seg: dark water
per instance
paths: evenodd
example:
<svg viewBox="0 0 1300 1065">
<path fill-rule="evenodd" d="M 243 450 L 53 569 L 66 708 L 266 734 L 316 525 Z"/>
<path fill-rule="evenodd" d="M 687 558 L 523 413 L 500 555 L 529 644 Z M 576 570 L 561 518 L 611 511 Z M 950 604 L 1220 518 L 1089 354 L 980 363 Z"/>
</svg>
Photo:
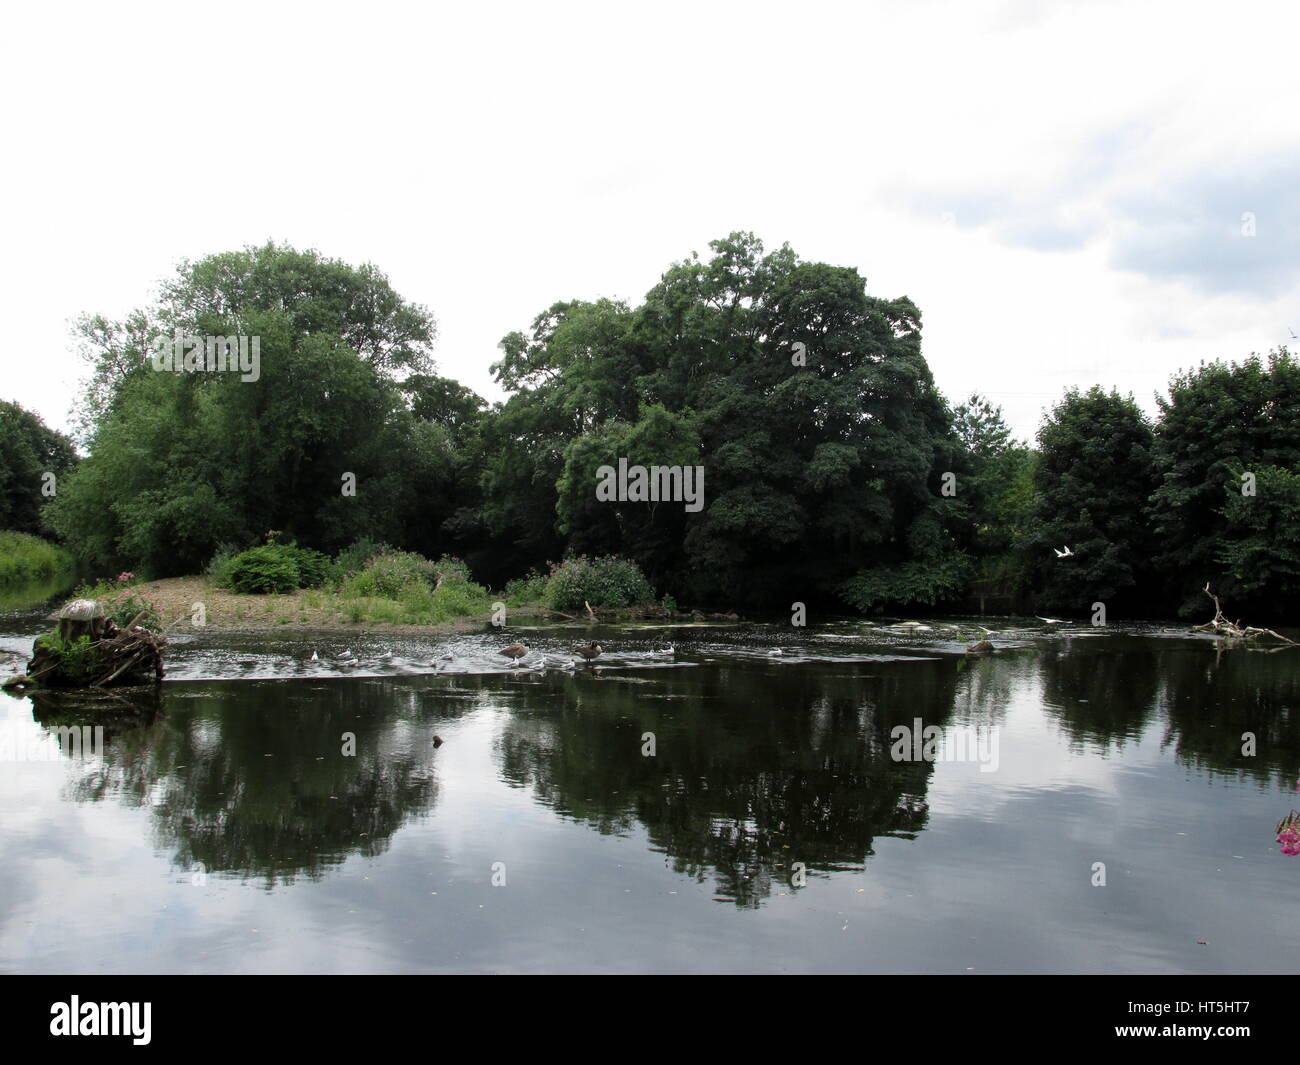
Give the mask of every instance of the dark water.
<svg viewBox="0 0 1300 1065">
<path fill-rule="evenodd" d="M 979 631 L 758 627 L 527 631 L 395 641 L 329 636 L 181 637 L 160 693 L 92 712 L 63 700 L 0 697 L 9 760 L 0 762 L 0 968 L 16 972 L 1280 972 L 1297 969 L 1299 859 L 1280 855 L 1273 825 L 1298 805 L 1300 652 L 1223 651 L 1172 631 L 1067 633 L 1038 626 L 998 637 L 995 657 L 971 660 L 959 652 Z M 898 761 L 891 757 L 891 729 L 916 721 L 997 740 L 997 760 Z M 105 723 L 103 756 L 54 749 L 57 725 Z M 0 620 L 0 648 L 25 649 L 41 612 Z M 595 636 L 609 649 L 594 668 L 570 668 L 569 647 Z M 492 651 L 521 636 L 537 650 L 517 667 Z M 1257 735 L 1257 754 L 1242 756 L 1242 733 Z M 1105 863 L 1105 886 L 1094 886 L 1094 863 Z M 33 761 L 35 739 L 52 758 Z"/>
</svg>

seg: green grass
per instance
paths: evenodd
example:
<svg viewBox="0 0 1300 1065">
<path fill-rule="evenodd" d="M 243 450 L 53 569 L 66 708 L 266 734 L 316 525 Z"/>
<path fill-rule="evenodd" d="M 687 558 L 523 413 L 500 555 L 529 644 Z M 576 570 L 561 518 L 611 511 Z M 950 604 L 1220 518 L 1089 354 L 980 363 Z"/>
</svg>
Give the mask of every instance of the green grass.
<svg viewBox="0 0 1300 1065">
<path fill-rule="evenodd" d="M 341 611 L 343 618 L 352 623 L 380 623 L 400 625 L 435 625 L 461 618 L 488 615 L 494 600 L 484 588 L 471 582 L 447 577 L 436 591 L 420 580 L 396 591 L 395 596 L 349 595 L 345 591 L 328 596 L 331 608 Z"/>
<path fill-rule="evenodd" d="M 70 571 L 73 565 L 72 557 L 55 545 L 38 537 L 18 532 L 0 532 L 0 586 L 18 584 L 30 581 L 47 580 L 61 572 Z"/>
</svg>

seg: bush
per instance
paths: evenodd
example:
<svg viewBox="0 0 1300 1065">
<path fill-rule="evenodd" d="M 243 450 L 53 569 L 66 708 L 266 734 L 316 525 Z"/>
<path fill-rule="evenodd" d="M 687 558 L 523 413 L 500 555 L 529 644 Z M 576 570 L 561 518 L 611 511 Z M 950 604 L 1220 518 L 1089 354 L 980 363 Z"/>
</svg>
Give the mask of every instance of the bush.
<svg viewBox="0 0 1300 1065">
<path fill-rule="evenodd" d="M 270 544 L 244 551 L 230 560 L 228 571 L 229 587 L 237 592 L 251 594 L 283 593 L 295 590 L 299 586 L 300 576 L 295 549 L 283 545 Z"/>
<path fill-rule="evenodd" d="M 57 664 L 55 671 L 63 684 L 76 687 L 88 686 L 99 678 L 101 671 L 101 659 L 97 648 L 88 635 L 82 635 L 74 640 L 64 641 L 57 630 L 38 637 L 33 648 L 34 659 L 43 650 L 49 653 Z"/>
<path fill-rule="evenodd" d="M 444 554 L 434 565 L 435 587 L 440 583 L 451 582 L 465 584 L 471 583 L 471 575 L 468 565 L 460 559 Z"/>
<path fill-rule="evenodd" d="M 104 602 L 107 615 L 119 629 L 126 629 L 131 623 L 158 633 L 163 629 L 163 621 L 160 610 L 154 602 L 130 588 L 124 588 Z"/>
<path fill-rule="evenodd" d="M 592 559 L 580 556 L 552 566 L 546 582 L 546 601 L 555 610 L 570 610 L 582 608 L 585 602 L 592 606 L 615 607 L 650 604 L 655 601 L 654 591 L 649 582 L 635 562 L 614 556 Z"/>
<path fill-rule="evenodd" d="M 298 588 L 319 588 L 334 577 L 335 565 L 327 555 L 315 550 L 290 545 L 289 549 L 293 551 L 299 574 Z"/>
<path fill-rule="evenodd" d="M 406 590 L 422 587 L 431 591 L 435 578 L 436 564 L 418 554 L 393 550 L 389 550 L 366 561 L 362 570 L 345 578 L 341 588 L 342 594 L 349 597 L 377 597 L 398 600 Z"/>
<path fill-rule="evenodd" d="M 335 561 L 336 571 L 340 578 L 344 578 L 363 569 L 368 562 L 376 556 L 392 550 L 389 545 L 366 538 L 360 538 L 339 552 Z"/>
<path fill-rule="evenodd" d="M 217 587 L 228 588 L 232 587 L 231 580 L 231 565 L 240 552 L 236 546 L 226 543 L 219 545 L 205 568 L 205 575 L 210 582 Z"/>
<path fill-rule="evenodd" d="M 229 547 L 220 548 L 207 567 L 208 576 L 218 585 L 238 592 L 255 594 L 284 593 L 300 588 L 317 588 L 332 580 L 336 571 L 335 563 L 323 553 L 293 544 L 269 543 L 237 554 L 232 554 Z"/>
<path fill-rule="evenodd" d="M 60 548 L 36 536 L 15 532 L 0 532 L 0 585 L 22 583 L 34 580 L 44 580 L 72 567 L 72 558 Z"/>
<path fill-rule="evenodd" d="M 513 606 L 517 606 L 541 601 L 545 598 L 546 584 L 546 576 L 535 570 L 531 570 L 522 578 L 515 578 L 508 581 L 505 590 L 506 601 Z"/>
</svg>

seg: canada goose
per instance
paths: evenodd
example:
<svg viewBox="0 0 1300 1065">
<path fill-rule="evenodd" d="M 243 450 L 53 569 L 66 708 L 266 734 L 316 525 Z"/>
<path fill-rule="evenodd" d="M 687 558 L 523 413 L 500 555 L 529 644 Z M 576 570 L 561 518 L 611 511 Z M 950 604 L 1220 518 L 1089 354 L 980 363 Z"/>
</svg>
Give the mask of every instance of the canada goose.
<svg viewBox="0 0 1300 1065">
<path fill-rule="evenodd" d="M 525 645 L 521 643 L 515 643 L 500 650 L 498 654 L 517 660 L 526 656 L 529 652 L 529 648 Z"/>
<path fill-rule="evenodd" d="M 603 650 L 600 644 L 592 642 L 592 644 L 576 646 L 572 649 L 574 653 L 589 661 L 593 660 L 602 654 Z"/>
<path fill-rule="evenodd" d="M 1054 548 L 1055 553 L 1057 558 L 1065 558 L 1074 557 L 1074 553 L 1067 544 L 1060 550 Z"/>
<path fill-rule="evenodd" d="M 976 655 L 993 653 L 995 650 L 994 646 L 986 639 L 978 642 L 968 647 L 966 652 L 967 654 Z"/>
</svg>

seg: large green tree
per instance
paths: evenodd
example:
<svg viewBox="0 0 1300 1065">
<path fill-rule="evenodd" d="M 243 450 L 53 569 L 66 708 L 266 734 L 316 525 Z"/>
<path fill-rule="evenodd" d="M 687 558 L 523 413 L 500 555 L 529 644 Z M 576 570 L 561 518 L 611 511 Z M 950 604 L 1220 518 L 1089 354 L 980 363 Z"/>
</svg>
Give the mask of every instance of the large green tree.
<svg viewBox="0 0 1300 1065">
<path fill-rule="evenodd" d="M 52 493 L 57 493 L 61 479 L 76 463 L 76 455 L 71 442 L 65 435 L 47 427 L 39 417 L 16 404 L 0 401 L 0 529 L 36 534 L 42 531 L 41 509 Z"/>
<path fill-rule="evenodd" d="M 1144 596 L 1149 580 L 1152 540 L 1144 509 L 1153 486 L 1151 425 L 1133 399 L 1095 387 L 1084 393 L 1071 389 L 1048 415 L 1038 433 L 1039 455 L 1034 474 L 1034 529 L 1027 543 L 1029 569 L 1041 607 L 1082 615 L 1090 614 L 1094 601 L 1106 604 L 1108 612 L 1151 608 Z M 1069 547 L 1074 556 L 1058 558 L 1055 549 Z"/>
<path fill-rule="evenodd" d="M 1161 397 L 1155 444 L 1157 486 L 1151 500 L 1151 514 L 1160 547 L 1159 562 L 1170 601 L 1184 615 L 1204 612 L 1209 602 L 1201 591 L 1208 580 L 1230 601 L 1241 595 L 1257 601 L 1275 598 L 1284 589 L 1252 571 L 1240 546 L 1258 533 L 1266 513 L 1286 509 L 1286 481 L 1279 476 L 1259 477 L 1256 495 L 1242 497 L 1243 473 L 1261 473 L 1267 468 L 1294 472 L 1300 469 L 1300 364 L 1284 349 L 1270 353 L 1265 360 L 1254 355 L 1241 363 L 1211 362 L 1171 380 L 1168 398 Z M 1225 559 L 1228 542 L 1238 545 Z M 1234 495 L 1246 505 L 1230 505 Z"/>
<path fill-rule="evenodd" d="M 488 521 L 524 554 L 561 549 L 616 550 L 636 556 L 659 582 L 687 600 L 787 606 L 792 599 L 830 601 L 856 573 L 885 577 L 929 551 L 956 551 L 938 479 L 953 463 L 947 412 L 920 351 L 920 314 L 911 301 L 873 298 L 855 269 L 803 262 L 786 246 L 767 254 L 753 234 L 735 233 L 711 244 L 712 258 L 693 257 L 670 267 L 639 308 L 609 301 L 558 303 L 536 319 L 531 333 L 506 336 L 496 378 L 513 393 L 496 418 L 484 488 Z M 701 465 L 705 475 L 705 505 L 696 513 L 676 505 L 597 501 L 595 471 L 620 459 L 645 465 Z"/>
<path fill-rule="evenodd" d="M 456 511 L 455 486 L 478 487 L 456 451 L 463 420 L 482 406 L 429 377 L 435 328 L 430 312 L 397 296 L 381 272 L 272 244 L 183 263 L 155 306 L 120 323 L 84 318 L 79 329 L 92 367 L 83 407 L 90 454 L 49 509 L 49 521 L 82 559 L 96 565 L 137 564 L 158 575 L 192 572 L 222 543 L 247 544 L 271 530 L 329 550 L 360 536 L 406 541 L 436 513 L 435 530 Z M 259 364 L 251 374 L 204 367 L 178 372 L 157 368 L 155 340 L 180 335 L 257 337 Z M 436 548 L 437 532 L 420 545 Z M 406 378 L 414 382 L 408 395 L 400 387 Z M 344 492 L 355 477 L 355 495 Z"/>
</svg>

